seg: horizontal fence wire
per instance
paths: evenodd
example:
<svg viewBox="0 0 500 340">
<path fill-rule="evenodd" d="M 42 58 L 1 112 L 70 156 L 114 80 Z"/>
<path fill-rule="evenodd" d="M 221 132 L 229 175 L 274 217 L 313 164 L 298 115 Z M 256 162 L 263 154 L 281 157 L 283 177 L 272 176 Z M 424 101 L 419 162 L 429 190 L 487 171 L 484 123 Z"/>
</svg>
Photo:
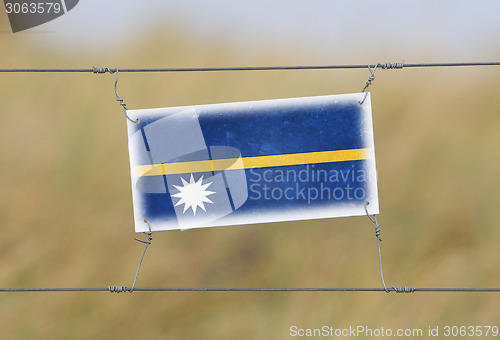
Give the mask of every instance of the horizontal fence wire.
<svg viewBox="0 0 500 340">
<path fill-rule="evenodd" d="M 340 69 L 360 69 L 373 68 L 377 66 L 383 69 L 417 68 L 432 67 L 453 67 L 476 66 L 500 66 L 500 62 L 472 62 L 438 63 L 409 63 L 399 62 L 397 63 L 358 64 L 332 65 L 313 65 L 291 66 L 254 66 L 232 67 L 191 67 L 169 68 L 106 68 L 99 67 L 87 68 L 24 68 L 0 69 L 0 72 L 23 73 L 105 73 L 113 73 L 117 70 L 120 72 L 205 72 L 228 71 L 257 71 L 280 70 L 317 70 Z"/>
<path fill-rule="evenodd" d="M 383 292 L 388 293 L 393 292 L 397 293 L 434 292 L 469 292 L 473 293 L 488 292 L 495 292 L 500 293 L 500 288 L 427 288 L 405 287 L 392 288 L 387 291 L 383 288 L 140 288 L 136 287 L 132 291 L 147 292 Z M 113 292 L 117 293 L 126 292 L 132 292 L 129 288 L 122 286 L 112 286 L 105 288 L 0 288 L 0 292 L 79 292 Z"/>
</svg>

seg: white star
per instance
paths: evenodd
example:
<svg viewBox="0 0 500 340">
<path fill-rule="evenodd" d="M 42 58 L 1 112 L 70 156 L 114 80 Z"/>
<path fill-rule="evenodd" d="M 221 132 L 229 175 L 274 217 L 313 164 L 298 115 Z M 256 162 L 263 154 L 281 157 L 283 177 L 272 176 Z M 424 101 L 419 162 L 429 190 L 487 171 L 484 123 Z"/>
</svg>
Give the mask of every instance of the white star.
<svg viewBox="0 0 500 340">
<path fill-rule="evenodd" d="M 174 205 L 177 206 L 184 203 L 183 215 L 190 207 L 192 210 L 195 216 L 196 214 L 197 207 L 200 207 L 204 211 L 206 211 L 204 203 L 214 203 L 206 197 L 216 193 L 205 189 L 213 183 L 202 184 L 203 176 L 200 177 L 198 181 L 195 181 L 192 173 L 191 175 L 189 183 L 181 177 L 181 179 L 183 186 L 172 185 L 180 192 L 170 196 L 175 197 L 181 199 Z"/>
</svg>

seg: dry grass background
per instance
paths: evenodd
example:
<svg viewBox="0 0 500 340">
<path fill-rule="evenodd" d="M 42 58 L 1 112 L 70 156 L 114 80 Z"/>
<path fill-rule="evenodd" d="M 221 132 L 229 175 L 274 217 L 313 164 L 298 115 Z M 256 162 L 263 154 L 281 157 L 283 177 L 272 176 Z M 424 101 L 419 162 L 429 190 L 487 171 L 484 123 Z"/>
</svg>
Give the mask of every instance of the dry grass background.
<svg viewBox="0 0 500 340">
<path fill-rule="evenodd" d="M 113 95 L 114 76 L 86 74 L 0 74 L 0 227 L 0 287 L 100 287 L 131 284 L 143 245 L 134 241 L 125 119 Z M 388 285 L 427 287 L 500 287 L 498 208 L 500 204 L 499 161 L 500 132 L 499 69 L 492 68 L 409 69 L 377 72 L 372 97 L 380 197 L 385 276 Z M 277 339 L 288 338 L 290 325 L 312 328 L 327 325 L 338 327 L 364 325 L 375 328 L 426 328 L 430 325 L 499 325 L 499 294 L 418 293 L 407 295 L 372 293 L 137 293 L 129 294 L 91 293 L 0 293 L 0 339 Z M 374 226 L 363 217 L 184 231 L 156 233 L 141 270 L 138 287 L 380 287 Z M 160 74 L 121 74 L 118 90 L 131 109 L 359 92 L 369 74 L 366 70 L 352 71 L 318 71 Z M 180 31 L 176 38 L 159 42 L 153 36 L 138 46 L 124 46 L 101 53 L 60 54 L 36 42 L 36 35 L 0 34 L 0 67 L 67 67 L 118 66 L 122 67 L 299 64 L 309 60 L 306 52 L 269 50 L 250 62 L 223 42 L 203 45 L 190 43 L 189 36 Z"/>
</svg>

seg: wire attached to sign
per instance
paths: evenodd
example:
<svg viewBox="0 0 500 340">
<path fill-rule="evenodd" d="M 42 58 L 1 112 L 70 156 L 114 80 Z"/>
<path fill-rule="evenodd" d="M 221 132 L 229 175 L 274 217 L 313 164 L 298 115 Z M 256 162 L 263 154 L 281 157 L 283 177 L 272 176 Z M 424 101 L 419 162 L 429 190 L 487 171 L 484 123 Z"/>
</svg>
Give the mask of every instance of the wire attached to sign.
<svg viewBox="0 0 500 340">
<path fill-rule="evenodd" d="M 380 63 L 376 64 L 373 68 L 369 65 L 367 65 L 368 68 L 371 74 L 366 82 L 364 87 L 362 91 L 365 95 L 363 99 L 357 104 L 362 105 L 366 99 L 369 91 L 369 87 L 372 83 L 372 82 L 375 78 L 375 72 L 378 67 L 384 69 L 402 69 L 404 66 L 404 60 L 402 62 L 390 63 L 386 63 L 382 64 Z"/>
<path fill-rule="evenodd" d="M 144 222 L 148 225 L 149 232 L 142 232 L 147 236 L 147 240 L 142 240 L 137 238 L 133 238 L 137 241 L 145 244 L 145 248 L 144 249 L 140 260 L 137 268 L 133 283 L 131 289 L 126 286 L 109 286 L 108 289 L 109 292 L 116 293 L 128 292 L 132 293 L 134 291 L 139 272 L 146 252 L 152 240 L 152 231 L 151 226 L 148 220 L 144 218 Z"/>
<path fill-rule="evenodd" d="M 370 202 L 366 201 L 364 207 L 366 214 L 372 223 L 373 222 L 375 225 L 375 235 L 377 238 L 378 248 L 379 258 L 380 274 L 382 283 L 385 291 L 389 293 L 389 291 L 386 286 L 383 274 L 382 262 L 381 249 L 380 243 L 382 242 L 380 235 L 381 234 L 380 225 L 377 220 L 375 215 L 374 214 L 372 218 L 368 212 L 367 207 L 369 203 Z"/>
<path fill-rule="evenodd" d="M 366 82 L 366 83 L 362 91 L 362 93 L 365 93 L 365 95 L 362 100 L 357 104 L 362 105 L 366 99 L 368 94 L 368 89 L 372 82 L 375 78 L 375 72 L 377 68 L 380 64 L 376 64 L 374 68 L 372 69 L 369 65 L 368 68 L 371 74 Z"/>
<path fill-rule="evenodd" d="M 144 222 L 148 225 L 149 232 L 144 232 L 144 234 L 148 237 L 146 241 L 136 238 L 134 238 L 135 240 L 145 244 L 145 247 L 142 254 L 139 264 L 137 268 L 132 287 L 129 291 L 133 293 L 135 286 L 139 272 L 141 265 L 148 247 L 151 243 L 152 239 L 152 233 L 151 226 L 148 220 L 144 218 Z"/>
<path fill-rule="evenodd" d="M 395 287 L 387 288 L 385 282 L 383 272 L 382 261 L 381 248 L 380 244 L 382 240 L 380 236 L 381 233 L 380 226 L 374 213 L 371 217 L 368 212 L 367 207 L 370 202 L 366 201 L 364 207 L 366 214 L 372 223 L 373 222 L 375 225 L 375 236 L 377 237 L 378 249 L 379 259 L 380 275 L 384 290 L 388 293 L 392 291 L 399 293 L 413 293 L 416 288 L 414 287 Z"/>
<path fill-rule="evenodd" d="M 119 78 L 119 68 L 111 69 L 107 67 L 93 67 L 93 73 L 98 74 L 96 73 L 102 74 L 109 73 L 111 74 L 116 73 L 116 78 L 114 86 L 116 102 L 117 100 L 119 103 L 123 108 L 125 117 L 130 121 L 133 123 L 139 123 L 139 119 L 134 120 L 128 116 L 127 111 L 128 109 L 125 102 L 124 101 L 119 95 L 117 91 L 117 86 Z"/>
<path fill-rule="evenodd" d="M 116 99 L 123 108 L 124 112 L 124 114 L 128 120 L 132 122 L 133 123 L 139 123 L 139 119 L 134 120 L 129 117 L 127 113 L 128 108 L 127 107 L 123 100 L 119 95 L 117 91 L 117 85 L 119 78 L 119 72 L 117 67 L 115 71 L 116 73 L 116 78 L 114 87 L 115 91 Z"/>
</svg>

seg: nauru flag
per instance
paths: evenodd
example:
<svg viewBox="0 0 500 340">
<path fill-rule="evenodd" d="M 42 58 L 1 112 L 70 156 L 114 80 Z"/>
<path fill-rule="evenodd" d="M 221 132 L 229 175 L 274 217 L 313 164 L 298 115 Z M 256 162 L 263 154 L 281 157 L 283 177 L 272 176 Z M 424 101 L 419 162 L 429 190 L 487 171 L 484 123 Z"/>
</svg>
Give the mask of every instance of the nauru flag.
<svg viewBox="0 0 500 340">
<path fill-rule="evenodd" d="M 139 123 L 127 122 L 135 225 L 135 232 L 149 231 L 146 218 L 154 231 L 261 223 L 364 215 L 367 201 L 370 213 L 378 214 L 378 200 L 370 96 L 360 105 L 365 93 L 180 107 L 128 111 L 128 115 Z"/>
</svg>

